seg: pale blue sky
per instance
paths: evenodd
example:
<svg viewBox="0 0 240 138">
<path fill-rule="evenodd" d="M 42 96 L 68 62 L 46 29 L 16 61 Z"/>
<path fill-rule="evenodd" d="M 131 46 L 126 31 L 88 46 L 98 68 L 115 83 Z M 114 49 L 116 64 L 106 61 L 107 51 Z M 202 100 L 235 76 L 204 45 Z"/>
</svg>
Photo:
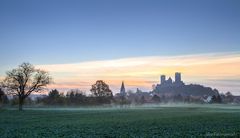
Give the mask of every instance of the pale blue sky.
<svg viewBox="0 0 240 138">
<path fill-rule="evenodd" d="M 1 50 L 0 59 L 0 64 L 4 66 L 20 64 L 24 61 L 28 61 L 34 64 L 43 64 L 72 63 L 90 60 L 99 60 L 123 58 L 129 57 L 177 55 L 204 53 L 210 53 L 232 51 L 240 51 L 240 0 L 234 0 L 160 0 L 77 0 L 2 0 L 0 2 L 0 46 Z"/>
</svg>

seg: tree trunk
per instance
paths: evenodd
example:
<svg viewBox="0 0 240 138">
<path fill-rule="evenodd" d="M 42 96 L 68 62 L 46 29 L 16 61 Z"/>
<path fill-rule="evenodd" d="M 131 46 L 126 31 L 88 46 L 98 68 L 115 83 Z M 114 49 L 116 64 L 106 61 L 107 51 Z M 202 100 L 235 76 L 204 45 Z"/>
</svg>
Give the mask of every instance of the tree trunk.
<svg viewBox="0 0 240 138">
<path fill-rule="evenodd" d="M 19 111 L 22 111 L 23 109 L 23 101 L 24 99 L 20 97 L 19 98 Z"/>
<path fill-rule="evenodd" d="M 2 108 L 3 102 L 1 95 L 0 98 L 0 108 Z"/>
</svg>

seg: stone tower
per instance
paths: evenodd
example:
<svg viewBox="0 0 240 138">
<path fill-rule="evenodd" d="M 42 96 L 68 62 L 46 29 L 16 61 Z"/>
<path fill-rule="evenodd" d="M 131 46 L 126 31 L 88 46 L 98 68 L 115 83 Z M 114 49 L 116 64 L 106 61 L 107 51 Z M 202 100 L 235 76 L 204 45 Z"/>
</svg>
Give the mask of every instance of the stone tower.
<svg viewBox="0 0 240 138">
<path fill-rule="evenodd" d="M 175 83 L 179 84 L 180 83 L 182 82 L 181 77 L 181 73 L 180 72 L 176 72 L 175 75 Z"/>
</svg>

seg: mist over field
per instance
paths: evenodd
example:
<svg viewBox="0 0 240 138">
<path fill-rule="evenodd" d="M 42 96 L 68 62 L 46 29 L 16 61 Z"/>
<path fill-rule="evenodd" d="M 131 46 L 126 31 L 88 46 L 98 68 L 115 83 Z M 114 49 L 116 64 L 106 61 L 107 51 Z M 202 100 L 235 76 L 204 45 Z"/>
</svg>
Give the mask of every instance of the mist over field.
<svg viewBox="0 0 240 138">
<path fill-rule="evenodd" d="M 41 137 L 150 137 L 154 136 L 159 137 L 165 137 L 163 136 L 173 137 L 240 137 L 239 125 L 240 107 L 235 105 L 210 105 L 188 104 L 164 104 L 160 105 L 147 105 L 123 107 L 119 108 L 114 106 L 110 107 L 68 108 L 69 107 L 45 108 L 28 108 L 23 112 L 18 112 L 14 109 L 10 110 L 0 110 L 0 133 L 2 137 L 32 137 L 36 136 Z"/>
<path fill-rule="evenodd" d="M 239 105 L 225 104 L 200 104 L 172 103 L 167 103 L 165 104 L 150 104 L 136 105 L 130 104 L 132 105 L 109 105 L 89 106 L 82 106 L 75 107 L 77 106 L 72 107 L 66 106 L 43 106 L 38 107 L 30 106 L 25 107 L 26 110 L 30 110 L 51 111 L 99 111 L 97 110 L 109 111 L 120 110 L 118 111 L 125 110 L 139 110 L 150 109 L 163 110 L 167 108 L 175 108 L 180 110 L 181 108 L 184 109 L 184 108 L 191 109 L 204 109 L 201 111 L 204 111 L 205 109 L 206 112 L 215 111 L 221 110 L 223 112 L 240 112 L 240 107 Z M 18 110 L 15 108 L 10 108 L 7 110 Z"/>
</svg>

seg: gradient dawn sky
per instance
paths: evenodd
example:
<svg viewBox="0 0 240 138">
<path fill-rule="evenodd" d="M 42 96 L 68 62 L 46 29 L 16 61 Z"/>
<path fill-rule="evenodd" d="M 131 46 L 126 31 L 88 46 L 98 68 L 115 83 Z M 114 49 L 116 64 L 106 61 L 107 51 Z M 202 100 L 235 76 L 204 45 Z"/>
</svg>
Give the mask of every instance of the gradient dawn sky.
<svg viewBox="0 0 240 138">
<path fill-rule="evenodd" d="M 53 78 L 55 83 L 49 87 L 62 89 L 77 88 L 88 91 L 91 85 L 98 79 L 104 79 L 116 93 L 120 89 L 121 81 L 125 81 L 127 89 L 133 89 L 140 88 L 144 90 L 151 90 L 152 84 L 159 83 L 159 77 L 161 73 L 173 77 L 175 71 L 179 71 L 183 73 L 183 79 L 187 84 L 192 83 L 197 83 L 219 89 L 222 92 L 230 91 L 240 96 L 240 0 L 94 0 L 0 0 L 0 79 L 3 79 L 6 71 L 24 62 L 30 62 L 38 67 L 49 71 Z"/>
</svg>

